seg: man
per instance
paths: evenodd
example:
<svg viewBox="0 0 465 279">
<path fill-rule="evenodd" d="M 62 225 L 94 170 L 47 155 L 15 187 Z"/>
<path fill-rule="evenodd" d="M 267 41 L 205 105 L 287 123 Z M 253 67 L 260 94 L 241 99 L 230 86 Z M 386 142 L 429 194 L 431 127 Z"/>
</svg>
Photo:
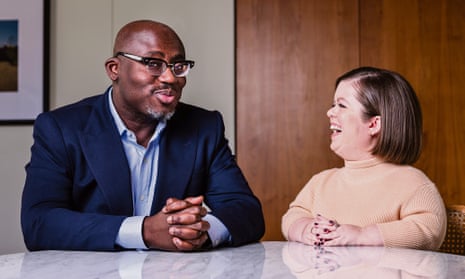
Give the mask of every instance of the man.
<svg viewBox="0 0 465 279">
<path fill-rule="evenodd" d="M 26 166 L 27 175 L 22 198 L 21 221 L 25 242 L 28 250 L 53 249 L 97 250 L 140 249 L 148 248 L 185 251 L 204 249 L 221 245 L 236 246 L 259 240 L 264 232 L 264 222 L 260 202 L 253 194 L 235 161 L 224 135 L 224 124 L 220 114 L 179 102 L 188 72 L 195 62 L 186 60 L 183 42 L 169 26 L 153 21 L 143 20 L 129 23 L 118 32 L 114 46 L 114 56 L 108 59 L 104 65 L 113 85 L 103 94 L 39 115 L 35 122 L 30 162 Z"/>
</svg>

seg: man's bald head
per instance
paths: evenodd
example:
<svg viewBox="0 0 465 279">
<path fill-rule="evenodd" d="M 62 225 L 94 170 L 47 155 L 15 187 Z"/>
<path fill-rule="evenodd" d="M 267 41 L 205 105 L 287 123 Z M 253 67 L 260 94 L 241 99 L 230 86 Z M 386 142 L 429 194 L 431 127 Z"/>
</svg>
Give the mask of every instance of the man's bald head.
<svg viewBox="0 0 465 279">
<path fill-rule="evenodd" d="M 170 42 L 174 44 L 178 44 L 181 49 L 183 53 L 185 52 L 183 43 L 179 37 L 173 29 L 165 24 L 158 22 L 150 20 L 138 20 L 129 23 L 123 26 L 117 34 L 114 45 L 113 52 L 114 56 L 118 51 L 127 51 L 127 48 L 135 44 L 143 42 L 148 37 L 143 34 L 153 34 L 157 38 Z"/>
</svg>

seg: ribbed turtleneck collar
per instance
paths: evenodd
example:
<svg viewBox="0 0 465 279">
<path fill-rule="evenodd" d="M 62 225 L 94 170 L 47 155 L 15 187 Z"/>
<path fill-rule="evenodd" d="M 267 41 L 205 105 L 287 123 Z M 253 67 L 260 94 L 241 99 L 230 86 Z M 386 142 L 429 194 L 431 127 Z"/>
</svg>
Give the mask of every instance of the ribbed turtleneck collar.
<svg viewBox="0 0 465 279">
<path fill-rule="evenodd" d="M 370 183 L 374 181 L 378 181 L 382 177 L 386 175 L 390 171 L 388 171 L 390 164 L 386 164 L 382 159 L 374 157 L 366 160 L 352 161 L 345 161 L 345 165 L 341 170 L 340 168 L 340 173 L 347 184 L 362 185 L 366 183 Z"/>
<path fill-rule="evenodd" d="M 375 157 L 366 160 L 352 161 L 344 161 L 344 164 L 346 168 L 351 169 L 360 169 L 372 167 L 380 164 L 384 161 L 379 158 Z"/>
</svg>

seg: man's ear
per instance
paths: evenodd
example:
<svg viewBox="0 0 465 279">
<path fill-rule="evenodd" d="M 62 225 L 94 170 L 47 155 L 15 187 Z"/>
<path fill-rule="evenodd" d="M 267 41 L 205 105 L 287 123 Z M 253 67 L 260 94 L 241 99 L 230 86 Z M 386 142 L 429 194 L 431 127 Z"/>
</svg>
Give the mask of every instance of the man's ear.
<svg viewBox="0 0 465 279">
<path fill-rule="evenodd" d="M 108 59 L 107 59 L 105 63 L 105 68 L 108 76 L 112 81 L 116 81 L 118 79 L 119 61 L 117 58 L 113 57 Z"/>
<path fill-rule="evenodd" d="M 380 133 L 381 129 L 381 117 L 379 116 L 374 116 L 368 121 L 370 121 L 369 126 L 369 131 L 371 136 L 374 136 Z"/>
</svg>

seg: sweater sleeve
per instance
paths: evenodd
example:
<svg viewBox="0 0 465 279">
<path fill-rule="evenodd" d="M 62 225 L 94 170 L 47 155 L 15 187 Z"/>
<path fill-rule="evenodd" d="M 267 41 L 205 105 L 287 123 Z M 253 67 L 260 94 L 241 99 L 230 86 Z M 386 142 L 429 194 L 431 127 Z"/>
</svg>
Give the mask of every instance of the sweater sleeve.
<svg viewBox="0 0 465 279">
<path fill-rule="evenodd" d="M 298 220 L 302 218 L 314 218 L 309 206 L 313 204 L 313 196 L 312 185 L 314 185 L 317 178 L 317 176 L 313 176 L 310 180 L 302 189 L 298 194 L 295 199 L 295 200 L 290 203 L 289 208 L 282 218 L 281 227 L 283 235 L 285 239 L 289 240 L 289 230 L 292 225 Z"/>
<path fill-rule="evenodd" d="M 400 220 L 377 224 L 382 235 L 385 247 L 406 247 L 420 249 L 436 250 L 440 247 L 445 236 L 446 231 L 447 219 L 445 207 L 442 199 L 434 184 L 428 183 L 417 189 L 402 207 L 400 211 Z"/>
</svg>

